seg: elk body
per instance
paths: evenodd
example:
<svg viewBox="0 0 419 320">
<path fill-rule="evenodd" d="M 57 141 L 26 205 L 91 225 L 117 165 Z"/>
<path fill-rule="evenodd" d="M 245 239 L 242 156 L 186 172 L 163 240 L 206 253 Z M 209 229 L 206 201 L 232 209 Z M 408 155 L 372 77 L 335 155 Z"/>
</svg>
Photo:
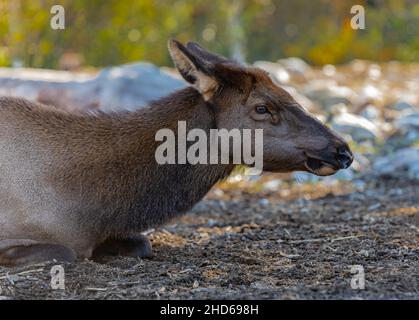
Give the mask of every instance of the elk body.
<svg viewBox="0 0 419 320">
<path fill-rule="evenodd" d="M 168 128 L 176 132 L 178 121 L 186 121 L 187 129 L 198 128 L 207 132 L 215 128 L 264 129 L 264 170 L 286 172 L 296 170 L 304 170 L 320 175 L 327 175 L 349 166 L 352 160 L 352 154 L 344 140 L 302 109 L 288 93 L 274 84 L 266 73 L 259 69 L 243 66 L 207 51 L 193 42 L 185 46 L 173 40 L 169 42 L 169 50 L 179 72 L 191 85 L 134 112 L 102 113 L 70 113 L 17 98 L 0 98 L 0 265 L 13 265 L 29 264 L 52 259 L 71 261 L 77 258 L 99 258 L 105 255 L 125 255 L 147 257 L 151 255 L 151 245 L 147 238 L 138 234 L 148 228 L 160 225 L 172 218 L 187 211 L 204 196 L 217 181 L 229 175 L 234 168 L 233 164 L 191 164 L 159 165 L 155 159 L 155 151 L 161 142 L 155 141 L 155 134 L 159 129 Z"/>
</svg>

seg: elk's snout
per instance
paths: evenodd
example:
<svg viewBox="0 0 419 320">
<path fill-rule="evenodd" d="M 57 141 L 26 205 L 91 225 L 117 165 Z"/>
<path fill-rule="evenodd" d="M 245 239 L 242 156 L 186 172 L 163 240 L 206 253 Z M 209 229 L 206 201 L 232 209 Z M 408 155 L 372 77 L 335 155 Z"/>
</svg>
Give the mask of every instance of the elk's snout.
<svg viewBox="0 0 419 320">
<path fill-rule="evenodd" d="M 340 166 L 341 169 L 346 169 L 352 164 L 353 160 L 353 155 L 348 146 L 346 144 L 337 148 L 335 157 Z"/>
<path fill-rule="evenodd" d="M 320 151 L 316 152 L 306 152 L 307 159 L 305 163 L 305 166 L 308 171 L 317 175 L 324 176 L 333 174 L 337 171 L 341 169 L 346 169 L 352 164 L 353 160 L 353 155 L 351 151 L 346 142 L 343 141 L 336 144 L 338 145 L 330 146 Z"/>
</svg>

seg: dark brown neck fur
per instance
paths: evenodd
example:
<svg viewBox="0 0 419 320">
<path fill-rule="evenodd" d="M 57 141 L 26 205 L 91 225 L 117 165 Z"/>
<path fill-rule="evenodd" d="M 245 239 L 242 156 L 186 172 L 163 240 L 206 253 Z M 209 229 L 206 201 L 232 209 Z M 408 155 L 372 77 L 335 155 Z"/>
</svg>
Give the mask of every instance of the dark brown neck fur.
<svg viewBox="0 0 419 320">
<path fill-rule="evenodd" d="M 80 223 L 86 225 L 88 229 L 107 236 L 118 235 L 141 231 L 160 224 L 177 215 L 186 212 L 206 194 L 215 183 L 229 174 L 235 166 L 229 165 L 158 165 L 155 159 L 155 150 L 161 142 L 155 142 L 155 133 L 162 128 L 170 128 L 177 134 L 178 121 L 186 120 L 187 128 L 200 128 L 208 132 L 215 124 L 212 113 L 199 93 L 192 88 L 187 88 L 176 92 L 154 103 L 149 107 L 130 113 L 101 114 L 97 116 L 84 116 L 68 122 L 60 128 L 62 138 L 67 139 L 67 144 L 74 147 L 56 154 L 66 166 L 57 170 L 51 177 L 51 182 L 57 185 L 57 181 L 62 181 L 59 190 L 85 214 L 79 216 Z"/>
</svg>

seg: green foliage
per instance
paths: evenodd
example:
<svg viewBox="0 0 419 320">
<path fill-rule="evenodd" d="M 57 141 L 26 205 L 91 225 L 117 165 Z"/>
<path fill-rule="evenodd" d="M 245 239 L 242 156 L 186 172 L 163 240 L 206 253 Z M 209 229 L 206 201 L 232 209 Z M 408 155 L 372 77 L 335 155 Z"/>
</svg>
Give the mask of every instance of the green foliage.
<svg viewBox="0 0 419 320">
<path fill-rule="evenodd" d="M 342 63 L 357 58 L 383 61 L 394 59 L 405 61 L 419 61 L 419 2 L 407 0 L 343 1 L 321 0 L 306 1 L 302 0 L 219 0 L 207 1 L 185 0 L 142 0 L 132 1 L 110 0 L 105 1 L 95 0 L 0 0 L 0 66 L 10 66 L 14 60 L 21 60 L 24 66 L 57 68 L 61 56 L 67 52 L 79 53 L 83 58 L 84 64 L 98 67 L 140 60 L 147 60 L 160 65 L 171 65 L 166 48 L 167 39 L 173 37 L 182 41 L 195 40 L 216 51 L 231 56 L 241 48 L 248 61 L 263 59 L 273 61 L 285 56 L 299 56 L 313 64 Z M 366 30 L 353 30 L 350 26 L 350 7 L 358 3 L 364 4 L 366 9 Z M 65 8 L 66 30 L 51 30 L 50 25 L 50 7 L 55 4 L 61 4 Z"/>
</svg>

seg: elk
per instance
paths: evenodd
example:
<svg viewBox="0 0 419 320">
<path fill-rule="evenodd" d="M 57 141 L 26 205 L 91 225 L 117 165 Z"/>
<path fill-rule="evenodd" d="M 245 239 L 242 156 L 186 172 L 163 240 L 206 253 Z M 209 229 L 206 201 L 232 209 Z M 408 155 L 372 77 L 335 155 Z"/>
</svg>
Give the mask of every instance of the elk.
<svg viewBox="0 0 419 320">
<path fill-rule="evenodd" d="M 237 128 L 263 129 L 263 170 L 275 172 L 307 171 L 317 175 L 329 175 L 350 166 L 353 156 L 346 142 L 341 137 L 308 113 L 284 90 L 274 83 L 264 70 L 241 64 L 210 52 L 193 42 L 184 45 L 175 40 L 169 40 L 168 48 L 177 70 L 190 86 L 175 92 L 152 103 L 148 106 L 131 112 L 96 113 L 68 112 L 19 98 L 0 97 L 0 265 L 11 266 L 31 264 L 54 259 L 71 262 L 78 258 L 98 259 L 110 255 L 152 257 L 151 243 L 141 232 L 160 225 L 187 211 L 205 196 L 212 186 L 232 172 L 236 164 L 158 164 L 153 156 L 160 142 L 155 140 L 155 133 L 162 128 L 176 129 L 178 121 L 186 121 L 188 129 L 197 128 L 207 131 L 216 128 L 232 129 Z"/>
</svg>

